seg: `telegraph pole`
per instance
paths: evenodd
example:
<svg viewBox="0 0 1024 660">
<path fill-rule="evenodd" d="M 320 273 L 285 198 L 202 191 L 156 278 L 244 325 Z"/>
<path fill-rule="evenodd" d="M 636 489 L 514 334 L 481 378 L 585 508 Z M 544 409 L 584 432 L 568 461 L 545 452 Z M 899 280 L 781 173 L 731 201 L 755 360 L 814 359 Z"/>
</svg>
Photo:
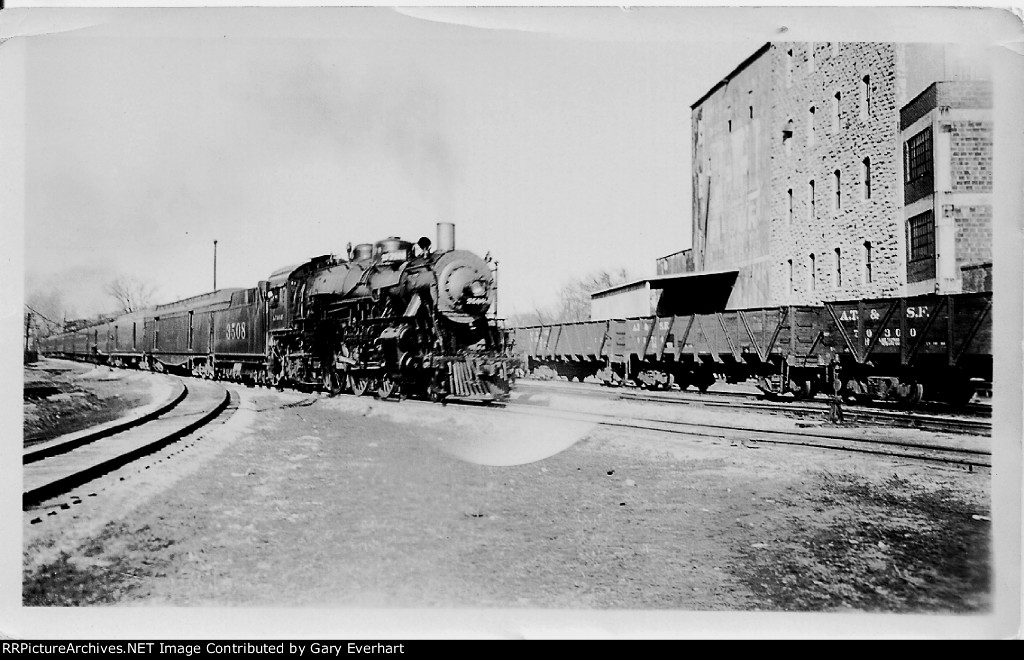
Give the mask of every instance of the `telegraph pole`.
<svg viewBox="0 0 1024 660">
<path fill-rule="evenodd" d="M 217 289 L 216 281 L 217 277 L 216 275 L 217 271 L 217 243 L 219 242 L 215 239 L 213 242 L 214 249 L 213 272 L 213 290 L 216 291 Z"/>
</svg>

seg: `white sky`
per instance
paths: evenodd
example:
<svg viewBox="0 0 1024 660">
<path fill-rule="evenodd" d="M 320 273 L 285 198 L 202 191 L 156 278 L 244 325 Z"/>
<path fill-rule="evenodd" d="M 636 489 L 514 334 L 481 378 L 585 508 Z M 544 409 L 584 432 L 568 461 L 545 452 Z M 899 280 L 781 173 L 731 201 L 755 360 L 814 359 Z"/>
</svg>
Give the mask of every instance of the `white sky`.
<svg viewBox="0 0 1024 660">
<path fill-rule="evenodd" d="M 500 262 L 500 313 L 504 316 L 553 303 L 560 284 L 598 269 L 626 267 L 635 277 L 654 275 L 654 259 L 690 246 L 690 105 L 765 41 L 783 39 L 877 39 L 880 22 L 911 40 L 932 40 L 977 30 L 991 44 L 994 30 L 1017 27 L 1008 15 L 965 16 L 947 8 L 927 35 L 892 10 L 684 8 L 334 8 L 63 9 L 15 9 L 0 14 L 0 36 L 18 35 L 0 45 L 0 92 L 23 101 L 23 204 L 25 293 L 61 288 L 70 316 L 96 313 L 112 307 L 102 287 L 116 275 L 131 275 L 155 285 L 161 302 L 209 291 L 213 280 L 213 239 L 218 240 L 217 285 L 252 286 L 278 267 L 390 235 L 433 238 L 436 221 L 456 222 L 457 246 L 492 255 Z"/>
</svg>

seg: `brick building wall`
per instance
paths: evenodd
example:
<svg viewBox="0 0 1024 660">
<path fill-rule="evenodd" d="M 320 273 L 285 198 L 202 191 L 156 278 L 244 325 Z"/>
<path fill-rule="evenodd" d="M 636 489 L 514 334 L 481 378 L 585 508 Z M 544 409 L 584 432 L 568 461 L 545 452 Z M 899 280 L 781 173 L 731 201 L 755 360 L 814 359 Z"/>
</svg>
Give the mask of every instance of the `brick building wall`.
<svg viewBox="0 0 1024 660">
<path fill-rule="evenodd" d="M 794 121 L 793 146 L 785 148 L 780 131 L 771 180 L 773 203 L 771 242 L 777 276 L 772 283 L 772 303 L 813 303 L 828 299 L 882 296 L 900 293 L 905 277 L 903 222 L 899 214 L 901 186 L 898 113 L 902 99 L 900 50 L 897 44 L 849 43 L 835 45 L 823 44 L 782 44 L 796 60 L 788 93 L 779 95 L 777 105 L 780 122 Z M 788 191 L 793 190 L 794 210 L 789 220 Z M 814 69 L 807 64 L 813 48 Z M 788 280 L 792 260 L 793 282 Z"/>
<path fill-rule="evenodd" d="M 951 207 L 956 224 L 956 261 L 958 269 L 962 270 L 967 266 L 991 263 L 992 259 L 992 205 L 966 205 Z"/>
<path fill-rule="evenodd" d="M 938 81 L 906 105 L 901 114 L 901 138 L 905 145 L 927 130 L 934 138 L 924 160 L 934 173 L 914 181 L 906 181 L 904 215 L 907 225 L 908 293 L 979 291 L 991 290 L 992 234 L 992 146 L 993 124 L 991 118 L 992 96 L 991 84 L 986 81 Z M 912 235 L 920 229 L 914 224 L 929 213 L 932 223 L 928 228 L 933 233 L 931 253 L 927 254 L 912 245 Z"/>
<path fill-rule="evenodd" d="M 952 192 L 992 193 L 992 145 L 993 125 L 991 121 L 975 121 L 949 121 L 951 138 L 951 158 Z"/>
<path fill-rule="evenodd" d="M 934 81 L 977 76 L 984 66 L 947 44 L 823 43 L 766 43 L 692 106 L 693 158 L 693 258 L 695 270 L 738 269 L 739 274 L 729 308 L 820 302 L 824 300 L 906 295 L 908 281 L 919 282 L 936 278 L 936 258 L 920 256 L 930 237 L 917 235 L 917 258 L 910 262 L 909 218 L 934 209 L 934 182 L 930 170 L 906 184 L 904 147 L 907 125 L 918 131 L 931 124 L 936 108 L 953 108 L 947 130 L 950 147 L 950 194 L 967 195 L 956 200 L 958 261 L 966 267 L 991 254 L 986 202 L 975 197 L 991 192 L 991 123 L 971 109 L 991 102 L 991 86 L 982 80 L 933 85 Z"/>
<path fill-rule="evenodd" d="M 694 248 L 696 269 L 738 268 L 741 272 L 729 307 L 740 307 L 819 302 L 824 299 L 878 296 L 900 293 L 905 279 L 904 238 L 901 208 L 901 154 L 899 150 L 899 111 L 904 95 L 901 47 L 897 44 L 861 43 L 771 43 L 693 106 L 694 148 Z M 748 109 L 754 105 L 756 122 L 735 122 L 736 110 Z M 755 150 L 744 156 L 740 146 L 748 145 Z"/>
</svg>

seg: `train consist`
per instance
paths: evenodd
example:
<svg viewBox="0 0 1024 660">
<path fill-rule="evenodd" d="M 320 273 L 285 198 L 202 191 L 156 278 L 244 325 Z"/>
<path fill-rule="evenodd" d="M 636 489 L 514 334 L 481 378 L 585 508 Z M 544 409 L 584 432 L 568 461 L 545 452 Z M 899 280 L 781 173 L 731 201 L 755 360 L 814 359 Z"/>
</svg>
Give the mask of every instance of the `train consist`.
<svg viewBox="0 0 1024 660">
<path fill-rule="evenodd" d="M 608 385 L 633 385 L 653 389 L 694 386 L 703 392 L 720 377 L 733 383 L 753 379 L 765 394 L 776 395 L 790 393 L 799 398 L 810 398 L 819 392 L 859 398 L 898 400 L 914 404 L 926 398 L 962 405 L 971 399 L 979 382 L 992 383 L 992 305 L 991 292 L 828 302 L 816 305 L 748 309 L 665 317 L 648 317 L 521 327 L 515 330 L 516 351 L 527 373 L 579 379 L 595 376 Z"/>
<path fill-rule="evenodd" d="M 415 244 L 396 238 L 350 247 L 345 258 L 328 254 L 275 272 L 255 287 L 225 289 L 119 316 L 110 322 L 41 339 L 38 348 L 45 355 L 82 359 L 115 366 L 190 373 L 196 376 L 275 386 L 319 387 L 334 394 L 345 391 L 359 395 L 374 391 L 383 398 L 401 395 L 424 396 L 436 401 L 451 397 L 488 401 L 507 397 L 512 384 L 507 333 L 489 315 L 496 293 L 491 264 L 474 253 L 454 248 L 454 224 L 438 223 L 436 246 L 425 236 Z"/>
</svg>

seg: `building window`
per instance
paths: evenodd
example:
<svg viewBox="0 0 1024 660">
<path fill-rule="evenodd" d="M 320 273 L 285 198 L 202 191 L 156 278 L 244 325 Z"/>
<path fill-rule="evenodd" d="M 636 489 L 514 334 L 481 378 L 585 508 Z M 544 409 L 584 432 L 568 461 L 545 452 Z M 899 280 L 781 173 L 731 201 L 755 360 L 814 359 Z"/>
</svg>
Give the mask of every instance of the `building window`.
<svg viewBox="0 0 1024 660">
<path fill-rule="evenodd" d="M 910 262 L 934 258 L 934 224 L 931 210 L 908 219 Z"/>
<path fill-rule="evenodd" d="M 871 242 L 869 240 L 863 244 L 864 266 L 864 283 L 867 284 L 873 282 L 873 277 L 872 246 Z"/>
<path fill-rule="evenodd" d="M 812 291 L 816 289 L 816 258 L 813 253 L 809 255 L 809 275 L 810 287 L 809 287 Z"/>
<path fill-rule="evenodd" d="M 861 97 L 860 118 L 863 120 L 869 119 L 871 112 L 871 97 L 870 76 L 866 75 L 862 78 L 861 87 Z"/>
<path fill-rule="evenodd" d="M 841 208 L 841 173 L 838 169 L 833 172 L 834 184 L 834 209 L 838 212 Z"/>
<path fill-rule="evenodd" d="M 932 132 L 930 126 L 912 137 L 905 143 L 904 147 L 905 172 L 906 182 L 909 183 L 932 174 Z"/>
<path fill-rule="evenodd" d="M 789 286 L 790 292 L 795 292 L 794 273 L 794 267 L 793 260 L 789 259 L 787 263 L 788 267 L 788 274 Z"/>
<path fill-rule="evenodd" d="M 809 218 L 812 222 L 816 217 L 816 201 L 815 184 L 814 180 L 810 180 L 808 189 L 809 197 Z"/>
<path fill-rule="evenodd" d="M 836 247 L 834 253 L 834 286 L 838 288 L 842 287 L 842 271 L 841 248 Z"/>
<path fill-rule="evenodd" d="M 793 193 L 793 189 L 787 189 L 787 223 L 792 225 L 793 211 L 794 197 Z"/>
<path fill-rule="evenodd" d="M 808 146 L 813 146 L 815 142 L 815 113 L 816 111 L 815 106 L 811 105 L 809 109 L 808 114 Z"/>
<path fill-rule="evenodd" d="M 782 134 L 782 139 L 785 152 L 787 155 L 791 155 L 791 145 L 793 134 L 793 122 L 791 118 L 787 122 Z"/>
<path fill-rule="evenodd" d="M 754 107 L 755 106 L 751 105 L 748 107 L 749 115 L 749 119 L 753 119 L 754 117 Z"/>
<path fill-rule="evenodd" d="M 832 129 L 833 133 L 838 132 L 840 128 L 841 110 L 840 112 L 841 97 L 841 93 L 837 91 L 834 95 L 832 101 Z"/>
<path fill-rule="evenodd" d="M 731 133 L 732 131 L 732 119 L 728 120 L 728 132 Z"/>
<path fill-rule="evenodd" d="M 863 200 L 871 200 L 871 167 L 870 158 L 865 158 L 862 162 L 863 195 Z"/>
</svg>

